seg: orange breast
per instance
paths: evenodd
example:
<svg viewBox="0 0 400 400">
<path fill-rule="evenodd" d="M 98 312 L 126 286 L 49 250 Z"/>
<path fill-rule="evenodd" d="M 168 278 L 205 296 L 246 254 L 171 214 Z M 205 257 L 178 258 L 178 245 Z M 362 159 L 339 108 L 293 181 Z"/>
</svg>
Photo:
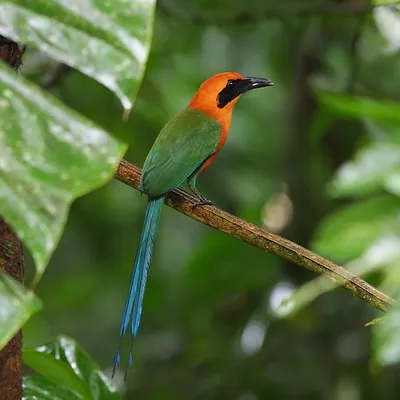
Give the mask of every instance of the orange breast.
<svg viewBox="0 0 400 400">
<path fill-rule="evenodd" d="M 204 171 L 210 166 L 221 150 L 228 136 L 229 127 L 228 125 L 228 130 L 221 128 L 221 131 L 217 149 L 215 153 L 209 157 L 202 167 L 199 172 L 203 172 Z"/>
<path fill-rule="evenodd" d="M 239 96 L 228 103 L 225 107 L 221 108 L 218 107 L 217 100 L 218 93 L 224 88 L 228 79 L 235 79 L 242 75 L 229 73 L 230 74 L 219 74 L 203 83 L 202 85 L 189 104 L 188 108 L 196 109 L 208 115 L 217 121 L 221 127 L 221 131 L 216 152 L 210 157 L 208 159 L 200 170 L 201 172 L 208 168 L 221 150 L 227 138 L 230 127 L 233 109 L 239 97 Z"/>
</svg>

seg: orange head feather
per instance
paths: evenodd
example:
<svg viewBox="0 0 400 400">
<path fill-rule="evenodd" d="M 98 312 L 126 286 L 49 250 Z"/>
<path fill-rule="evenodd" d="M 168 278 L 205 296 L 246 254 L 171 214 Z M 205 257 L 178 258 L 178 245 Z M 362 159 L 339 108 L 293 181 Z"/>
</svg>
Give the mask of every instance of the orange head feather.
<svg viewBox="0 0 400 400">
<path fill-rule="evenodd" d="M 272 81 L 262 78 L 250 77 L 246 77 L 234 72 L 224 72 L 215 75 L 204 81 L 187 107 L 196 109 L 209 115 L 219 122 L 221 128 L 221 132 L 217 150 L 206 162 L 201 169 L 202 172 L 211 164 L 225 143 L 229 131 L 233 108 L 239 98 L 243 93 L 256 88 L 273 85 Z"/>
<path fill-rule="evenodd" d="M 214 118 L 220 123 L 222 130 L 228 133 L 234 106 L 241 95 L 246 92 L 252 89 L 272 85 L 272 81 L 263 78 L 245 77 L 238 73 L 234 72 L 224 72 L 212 76 L 202 83 L 199 89 L 187 107 L 204 112 Z"/>
</svg>

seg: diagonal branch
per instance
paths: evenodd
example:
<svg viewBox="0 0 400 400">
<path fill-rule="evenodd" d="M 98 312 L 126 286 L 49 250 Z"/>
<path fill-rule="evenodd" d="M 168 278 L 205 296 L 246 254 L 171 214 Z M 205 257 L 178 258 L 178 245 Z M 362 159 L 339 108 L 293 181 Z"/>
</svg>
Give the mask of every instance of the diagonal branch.
<svg viewBox="0 0 400 400">
<path fill-rule="evenodd" d="M 198 207 L 193 210 L 192 205 L 196 202 L 195 198 L 183 190 L 177 189 L 167 195 L 165 203 L 180 212 L 196 220 L 261 249 L 272 253 L 291 262 L 316 273 L 324 275 L 338 285 L 340 285 L 378 309 L 386 311 L 387 307 L 394 303 L 393 299 L 342 267 L 282 237 L 268 232 L 253 224 L 238 218 L 214 206 L 206 206 Z M 115 174 L 116 179 L 134 188 L 139 189 L 141 169 L 125 160 L 122 160 Z"/>
</svg>

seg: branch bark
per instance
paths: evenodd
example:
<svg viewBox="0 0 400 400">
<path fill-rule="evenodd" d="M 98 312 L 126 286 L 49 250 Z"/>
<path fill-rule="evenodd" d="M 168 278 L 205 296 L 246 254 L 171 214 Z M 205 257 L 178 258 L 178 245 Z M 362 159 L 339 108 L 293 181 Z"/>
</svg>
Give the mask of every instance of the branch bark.
<svg viewBox="0 0 400 400">
<path fill-rule="evenodd" d="M 2 400 L 21 400 L 23 395 L 22 382 L 22 333 L 20 330 L 0 352 L 0 396 Z M 23 284 L 24 266 L 24 261 L 21 242 L 5 221 L 0 216 L 0 270 L 6 273 Z M 14 42 L 0 35 L 0 62 L 3 61 L 13 68 L 16 72 L 22 63 L 22 57 L 26 48 L 25 46 L 21 48 Z"/>
<path fill-rule="evenodd" d="M 341 286 L 379 310 L 386 311 L 388 307 L 394 303 L 393 299 L 372 286 L 362 279 L 354 275 L 342 267 L 282 237 L 268 232 L 253 224 L 238 218 L 214 206 L 203 206 L 193 209 L 193 204 L 197 201 L 194 197 L 182 190 L 176 189 L 166 196 L 165 204 L 194 219 L 229 235 L 261 249 L 272 253 L 295 264 L 311 271 L 325 276 L 336 284 Z M 141 169 L 125 160 L 122 160 L 115 174 L 116 179 L 138 190 L 140 183 Z"/>
<path fill-rule="evenodd" d="M 0 352 L 0 389 L 1 399 L 6 400 L 18 400 L 22 399 L 22 333 L 20 330 Z M 23 282 L 23 259 L 22 246 L 19 240 L 15 234 L 2 218 L 0 218 L 0 270 L 8 274 L 19 282 Z"/>
</svg>

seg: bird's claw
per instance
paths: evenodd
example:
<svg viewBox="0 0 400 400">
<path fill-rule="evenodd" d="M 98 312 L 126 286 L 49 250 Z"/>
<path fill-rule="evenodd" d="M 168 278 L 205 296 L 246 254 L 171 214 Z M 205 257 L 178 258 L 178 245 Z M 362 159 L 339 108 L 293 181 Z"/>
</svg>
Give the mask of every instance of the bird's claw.
<svg viewBox="0 0 400 400">
<path fill-rule="evenodd" d="M 211 200 L 205 199 L 203 199 L 197 202 L 192 205 L 192 210 L 193 210 L 198 207 L 201 206 L 206 205 L 213 206 L 214 204 Z"/>
</svg>

